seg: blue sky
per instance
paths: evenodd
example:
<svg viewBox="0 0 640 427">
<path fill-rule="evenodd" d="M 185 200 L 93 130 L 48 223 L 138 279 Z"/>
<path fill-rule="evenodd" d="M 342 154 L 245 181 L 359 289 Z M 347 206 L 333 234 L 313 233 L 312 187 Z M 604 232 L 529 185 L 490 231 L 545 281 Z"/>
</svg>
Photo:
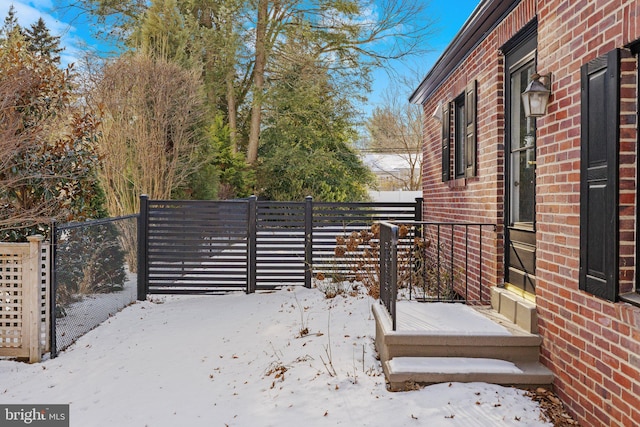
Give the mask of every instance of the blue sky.
<svg viewBox="0 0 640 427">
<path fill-rule="evenodd" d="M 90 23 L 76 13 L 67 9 L 60 8 L 60 5 L 70 4 L 73 0 L 0 0 L 0 17 L 3 21 L 11 4 L 15 7 L 19 22 L 24 27 L 29 26 L 42 16 L 52 33 L 60 36 L 65 51 L 61 57 L 63 64 L 74 62 L 82 55 L 83 46 L 87 44 L 90 46 L 96 43 L 90 39 Z M 413 73 L 424 76 L 453 38 L 481 0 L 429 0 L 427 4 L 427 13 L 434 22 L 434 34 L 426 47 L 432 52 L 414 59 L 407 65 L 399 64 L 393 64 L 394 69 L 400 74 Z M 370 97 L 370 102 L 363 110 L 368 111 L 381 102 L 382 95 L 389 85 L 389 77 L 385 71 L 379 71 L 374 74 L 373 92 Z M 406 99 L 410 94 L 408 89 L 406 94 L 397 94 Z"/>
<path fill-rule="evenodd" d="M 424 47 L 431 52 L 417 58 L 411 59 L 407 65 L 397 63 L 392 66 L 397 73 L 408 75 L 417 75 L 420 79 L 425 76 L 458 32 L 481 0 L 429 0 L 427 4 L 427 12 L 433 23 L 433 35 L 428 41 L 428 45 Z M 383 93 L 391 83 L 386 71 L 380 70 L 374 73 L 374 86 L 368 109 L 372 108 L 382 102 Z M 413 88 L 404 93 L 399 93 L 398 95 L 408 100 Z M 420 82 L 416 81 L 416 87 Z"/>
<path fill-rule="evenodd" d="M 42 17 L 53 35 L 61 36 L 61 43 L 65 48 L 65 52 L 60 56 L 62 61 L 65 65 L 76 60 L 81 54 L 82 46 L 87 36 L 89 27 L 86 23 L 69 15 L 68 16 L 60 10 L 54 9 L 54 0 L 0 0 L 0 16 L 3 22 L 11 5 L 15 8 L 19 24 L 24 27 L 28 27 Z"/>
</svg>

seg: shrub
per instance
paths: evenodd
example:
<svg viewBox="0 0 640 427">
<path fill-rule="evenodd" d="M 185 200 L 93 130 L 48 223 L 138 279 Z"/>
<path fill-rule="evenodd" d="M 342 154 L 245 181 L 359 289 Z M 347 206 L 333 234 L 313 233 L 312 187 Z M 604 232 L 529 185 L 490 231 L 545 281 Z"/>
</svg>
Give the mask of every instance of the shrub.
<svg viewBox="0 0 640 427">
<path fill-rule="evenodd" d="M 117 292 L 122 290 L 126 279 L 125 264 L 125 252 L 121 247 L 116 226 L 109 223 L 96 226 L 91 226 L 62 231 L 58 244 L 56 264 L 57 297 L 56 304 L 63 308 L 89 294 Z"/>
<path fill-rule="evenodd" d="M 447 256 L 447 243 L 434 243 L 438 240 L 432 236 L 420 237 L 423 230 L 418 230 L 402 223 L 399 228 L 397 289 L 408 291 L 410 295 L 415 295 L 425 299 L 435 298 L 444 299 L 454 299 L 456 295 L 453 285 L 457 273 L 451 273 L 451 263 Z M 320 274 L 323 280 L 327 276 L 332 283 L 323 283 L 324 291 L 327 296 L 346 292 L 341 288 L 343 282 L 362 284 L 370 296 L 377 299 L 380 295 L 380 257 L 379 224 L 375 223 L 368 229 L 352 232 L 347 235 L 336 236 L 333 268 Z"/>
</svg>

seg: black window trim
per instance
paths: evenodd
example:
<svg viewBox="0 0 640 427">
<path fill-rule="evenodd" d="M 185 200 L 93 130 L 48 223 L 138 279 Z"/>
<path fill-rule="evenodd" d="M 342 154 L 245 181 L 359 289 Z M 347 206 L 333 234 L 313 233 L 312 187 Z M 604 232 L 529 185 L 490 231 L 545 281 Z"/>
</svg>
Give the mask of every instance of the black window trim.
<svg viewBox="0 0 640 427">
<path fill-rule="evenodd" d="M 451 170 L 450 145 L 451 127 L 450 114 L 452 106 L 448 101 L 443 105 L 441 145 L 442 181 L 447 182 L 451 180 Z"/>
<path fill-rule="evenodd" d="M 465 111 L 466 107 L 465 102 L 465 94 L 464 92 L 457 96 L 452 103 L 453 107 L 453 127 L 454 133 L 453 137 L 454 155 L 454 179 L 466 178 L 466 124 Z"/>
<path fill-rule="evenodd" d="M 447 102 L 443 105 L 442 126 L 441 134 L 442 176 L 442 182 L 474 177 L 477 175 L 477 80 L 472 80 L 467 83 L 463 92 L 453 100 Z M 452 144 L 454 148 L 453 157 L 451 153 Z"/>
</svg>

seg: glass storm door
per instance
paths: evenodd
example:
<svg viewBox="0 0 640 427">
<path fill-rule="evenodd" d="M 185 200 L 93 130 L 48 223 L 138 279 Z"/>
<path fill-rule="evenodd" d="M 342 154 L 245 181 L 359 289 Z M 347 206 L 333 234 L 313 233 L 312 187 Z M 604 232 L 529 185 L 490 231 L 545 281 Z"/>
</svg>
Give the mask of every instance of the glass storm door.
<svg viewBox="0 0 640 427">
<path fill-rule="evenodd" d="M 535 216 L 536 127 L 535 118 L 525 118 L 521 95 L 535 70 L 533 51 L 528 55 L 523 56 L 509 68 L 507 140 L 505 158 L 508 163 L 506 172 L 506 213 L 505 258 L 506 263 L 505 280 L 507 286 L 523 292 L 523 294 L 535 294 L 535 265 L 536 251 Z"/>
</svg>

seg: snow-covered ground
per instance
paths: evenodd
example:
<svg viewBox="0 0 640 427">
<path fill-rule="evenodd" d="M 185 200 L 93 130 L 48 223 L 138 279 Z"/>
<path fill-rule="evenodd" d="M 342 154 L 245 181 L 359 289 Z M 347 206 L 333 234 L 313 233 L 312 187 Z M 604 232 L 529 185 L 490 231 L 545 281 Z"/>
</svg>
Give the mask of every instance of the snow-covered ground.
<svg viewBox="0 0 640 427">
<path fill-rule="evenodd" d="M 370 298 L 360 295 L 327 299 L 320 290 L 295 287 L 267 293 L 209 296 L 153 297 L 151 301 L 133 304 L 83 337 L 56 358 L 32 365 L 4 360 L 0 362 L 0 404 L 70 404 L 70 426 L 85 427 L 114 426 L 186 427 L 209 426 L 421 426 L 549 426 L 541 418 L 540 407 L 520 390 L 481 383 L 444 383 L 409 392 L 389 393 L 373 346 L 374 328 Z"/>
<path fill-rule="evenodd" d="M 122 290 L 108 293 L 99 293 L 84 295 L 77 295 L 78 301 L 63 307 L 64 311 L 64 316 L 56 318 L 57 349 L 64 349 L 73 343 L 76 339 L 106 320 L 133 302 L 137 300 L 137 275 L 131 273 L 127 267 L 127 277 Z"/>
</svg>

